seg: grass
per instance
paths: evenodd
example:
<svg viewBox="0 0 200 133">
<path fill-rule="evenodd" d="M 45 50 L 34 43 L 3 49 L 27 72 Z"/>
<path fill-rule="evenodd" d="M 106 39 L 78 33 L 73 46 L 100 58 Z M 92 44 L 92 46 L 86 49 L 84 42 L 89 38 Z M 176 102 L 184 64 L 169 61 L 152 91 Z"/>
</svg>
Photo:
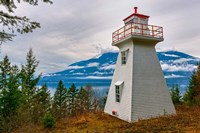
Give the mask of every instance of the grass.
<svg viewBox="0 0 200 133">
<path fill-rule="evenodd" d="M 176 106 L 177 115 L 173 116 L 165 116 L 157 118 L 153 118 L 148 120 L 140 120 L 139 122 L 133 123 L 128 123 L 113 117 L 105 114 L 102 112 L 90 113 L 75 117 L 62 119 L 58 121 L 55 128 L 51 129 L 44 129 L 42 126 L 38 125 L 25 124 L 24 126 L 13 132 L 14 133 L 135 133 L 133 132 L 140 133 L 160 133 L 164 132 L 177 133 L 181 132 L 196 133 L 200 132 L 200 107 Z"/>
</svg>

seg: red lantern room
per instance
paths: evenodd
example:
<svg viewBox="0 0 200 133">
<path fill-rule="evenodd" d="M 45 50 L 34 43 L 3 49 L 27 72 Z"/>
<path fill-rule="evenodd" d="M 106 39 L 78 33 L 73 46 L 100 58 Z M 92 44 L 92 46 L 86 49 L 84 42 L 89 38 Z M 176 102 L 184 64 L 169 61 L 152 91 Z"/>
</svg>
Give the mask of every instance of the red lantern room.
<svg viewBox="0 0 200 133">
<path fill-rule="evenodd" d="M 135 7 L 134 8 L 134 13 L 129 16 L 123 20 L 125 24 L 125 25 L 131 23 L 135 23 L 148 24 L 148 20 L 149 16 L 137 13 L 137 9 L 139 8 Z"/>
<path fill-rule="evenodd" d="M 125 25 L 125 26 L 114 32 L 113 31 L 112 38 L 112 44 L 114 45 L 120 41 L 124 40 L 129 37 L 136 36 L 141 37 L 142 35 L 143 39 L 145 37 L 155 39 L 159 39 L 163 40 L 163 28 L 159 26 L 149 25 L 148 26 L 148 22 L 149 16 L 142 14 L 138 13 L 138 8 L 136 7 L 134 7 L 134 13 L 127 17 L 123 20 Z"/>
</svg>

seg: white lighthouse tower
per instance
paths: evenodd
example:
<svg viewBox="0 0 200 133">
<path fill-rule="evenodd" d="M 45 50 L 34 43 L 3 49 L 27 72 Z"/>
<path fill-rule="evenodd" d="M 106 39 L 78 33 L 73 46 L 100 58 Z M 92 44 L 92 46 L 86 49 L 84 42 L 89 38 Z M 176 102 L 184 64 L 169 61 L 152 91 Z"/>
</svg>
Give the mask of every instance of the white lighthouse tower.
<svg viewBox="0 0 200 133">
<path fill-rule="evenodd" d="M 159 26 L 148 25 L 149 16 L 137 13 L 137 7 L 134 8 L 134 13 L 124 19 L 125 26 L 116 31 L 112 35 L 112 45 L 119 47 L 119 52 L 117 61 L 111 85 L 109 91 L 105 107 L 104 112 L 119 118 L 126 121 L 131 122 L 138 121 L 138 119 L 146 119 L 163 115 L 167 114 L 175 114 L 176 112 L 169 93 L 157 55 L 155 49 L 155 45 L 159 42 L 163 41 L 163 28 Z"/>
</svg>

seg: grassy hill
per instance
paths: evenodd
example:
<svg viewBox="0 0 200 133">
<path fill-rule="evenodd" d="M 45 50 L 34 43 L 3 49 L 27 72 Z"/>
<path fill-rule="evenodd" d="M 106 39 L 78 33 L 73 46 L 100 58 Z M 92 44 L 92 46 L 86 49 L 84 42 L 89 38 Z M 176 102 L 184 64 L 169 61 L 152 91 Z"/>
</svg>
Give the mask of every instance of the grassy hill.
<svg viewBox="0 0 200 133">
<path fill-rule="evenodd" d="M 141 133 L 150 132 L 154 133 L 167 132 L 172 132 L 174 133 L 179 132 L 183 132 L 196 133 L 200 132 L 200 107 L 176 106 L 177 115 L 173 116 L 167 116 L 145 120 L 140 120 L 139 122 L 133 123 L 128 123 L 103 113 L 103 112 L 88 113 L 83 115 L 69 118 L 64 118 L 57 122 L 56 127 L 52 129 L 44 129 L 41 125 L 23 124 L 25 125 L 12 133 L 135 133 L 133 132 Z"/>
</svg>

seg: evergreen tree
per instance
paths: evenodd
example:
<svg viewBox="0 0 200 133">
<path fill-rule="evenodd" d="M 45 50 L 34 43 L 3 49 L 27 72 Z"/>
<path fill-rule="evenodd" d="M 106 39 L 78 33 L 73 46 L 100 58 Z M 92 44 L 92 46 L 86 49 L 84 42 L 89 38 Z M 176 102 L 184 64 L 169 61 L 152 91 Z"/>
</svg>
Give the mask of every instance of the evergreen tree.
<svg viewBox="0 0 200 133">
<path fill-rule="evenodd" d="M 22 65 L 22 70 L 19 70 L 17 66 L 15 65 L 11 66 L 11 64 L 7 56 L 6 55 L 2 61 L 0 61 L 0 96 L 0 131 L 7 132 L 19 126 L 24 122 L 39 122 L 39 121 L 50 107 L 50 94 L 46 85 L 39 89 L 36 86 L 40 77 L 40 75 L 36 78 L 34 78 L 34 76 L 35 70 L 38 64 L 38 62 L 33 55 L 32 51 L 31 49 L 27 55 L 27 63 L 24 65 Z"/>
<path fill-rule="evenodd" d="M 194 90 L 196 95 L 195 96 L 195 101 L 198 102 L 196 103 L 200 105 L 200 64 L 199 62 L 197 69 L 196 76 L 197 80 L 196 78 L 197 82 Z"/>
<path fill-rule="evenodd" d="M 79 90 L 79 91 L 77 95 L 77 106 L 76 104 L 77 108 L 77 110 L 79 113 L 83 113 L 87 110 L 88 102 L 87 104 L 88 100 L 88 97 L 87 92 L 82 86 Z"/>
<path fill-rule="evenodd" d="M 175 100 L 173 100 L 175 97 L 175 88 L 173 84 L 172 87 L 170 91 L 171 97 L 173 102 Z"/>
<path fill-rule="evenodd" d="M 0 90 L 4 88 L 6 88 L 8 80 L 7 82 L 7 79 L 8 75 L 9 76 L 11 69 L 11 64 L 7 55 L 6 55 L 0 63 Z"/>
<path fill-rule="evenodd" d="M 60 80 L 57 87 L 56 91 L 54 95 L 53 102 L 53 112 L 56 117 L 61 117 L 66 115 L 67 111 L 67 89 L 65 88 L 63 83 L 62 80 Z"/>
<path fill-rule="evenodd" d="M 86 103 L 86 109 L 89 110 L 92 108 L 93 108 L 93 107 L 95 103 L 95 99 L 94 92 L 90 84 L 87 84 L 85 88 L 86 92 L 86 99 L 85 97 Z"/>
<path fill-rule="evenodd" d="M 174 104 L 180 104 L 181 102 L 181 95 L 177 84 L 175 88 L 173 84 L 171 91 L 170 92 L 172 100 Z"/>
<path fill-rule="evenodd" d="M 13 66 L 10 68 L 9 75 L 6 76 L 6 84 L 4 88 L 2 90 L 0 96 L 0 114 L 4 116 L 4 117 L 14 113 L 21 103 L 21 100 L 22 96 L 20 90 L 18 89 L 19 87 L 19 71 L 17 67 L 18 66 Z"/>
<path fill-rule="evenodd" d="M 24 65 L 22 65 L 21 76 L 21 85 L 22 89 L 25 99 L 26 102 L 30 102 L 30 101 L 33 97 L 36 91 L 36 86 L 41 76 L 41 74 L 35 78 L 34 76 L 37 67 L 39 63 L 39 61 L 37 61 L 33 54 L 33 52 L 31 48 L 27 54 L 26 60 L 26 64 Z"/>
<path fill-rule="evenodd" d="M 76 89 L 76 87 L 74 83 L 73 83 L 69 89 L 68 94 L 68 105 L 69 113 L 73 115 L 73 114 L 77 113 L 75 112 L 77 109 L 77 99 L 78 89 Z"/>
<path fill-rule="evenodd" d="M 39 105 L 40 105 L 45 112 L 48 111 L 49 111 L 50 107 L 51 97 L 50 92 L 46 84 L 44 84 L 37 92 L 36 96 L 35 96 Z"/>
<path fill-rule="evenodd" d="M 197 83 L 196 72 L 193 72 L 192 77 L 191 75 L 189 86 L 185 93 L 183 98 L 184 102 L 190 105 L 196 104 L 195 103 L 195 99 L 194 98 L 196 94 L 195 95 L 194 87 L 195 87 Z"/>
<path fill-rule="evenodd" d="M 181 100 L 182 96 L 181 97 L 180 91 L 178 86 L 177 84 L 175 89 L 176 95 L 176 102 L 177 104 L 181 104 Z"/>
<path fill-rule="evenodd" d="M 51 103 L 50 105 L 51 100 L 50 91 L 49 91 L 47 86 L 45 83 L 40 89 L 39 87 L 35 95 L 34 94 L 33 102 L 34 100 L 33 104 L 32 109 L 33 107 L 32 112 L 32 121 L 35 123 L 39 122 L 42 117 L 47 113 L 49 113 L 50 109 L 50 107 Z"/>
<path fill-rule="evenodd" d="M 200 63 L 199 63 L 196 71 L 194 71 L 190 79 L 190 81 L 188 89 L 187 89 L 185 94 L 184 97 L 184 101 L 190 105 L 200 105 Z"/>
<path fill-rule="evenodd" d="M 10 131 L 14 127 L 16 127 L 16 123 L 14 124 L 10 124 L 13 123 L 15 117 L 16 118 L 18 112 L 17 111 L 20 106 L 22 103 L 22 96 L 21 92 L 19 88 L 19 70 L 17 66 L 15 65 L 11 66 L 11 64 L 8 58 L 8 56 L 5 56 L 3 60 L 3 61 L 0 62 L 0 87 L 1 85 L 0 92 L 0 132 L 6 132 Z"/>
</svg>

